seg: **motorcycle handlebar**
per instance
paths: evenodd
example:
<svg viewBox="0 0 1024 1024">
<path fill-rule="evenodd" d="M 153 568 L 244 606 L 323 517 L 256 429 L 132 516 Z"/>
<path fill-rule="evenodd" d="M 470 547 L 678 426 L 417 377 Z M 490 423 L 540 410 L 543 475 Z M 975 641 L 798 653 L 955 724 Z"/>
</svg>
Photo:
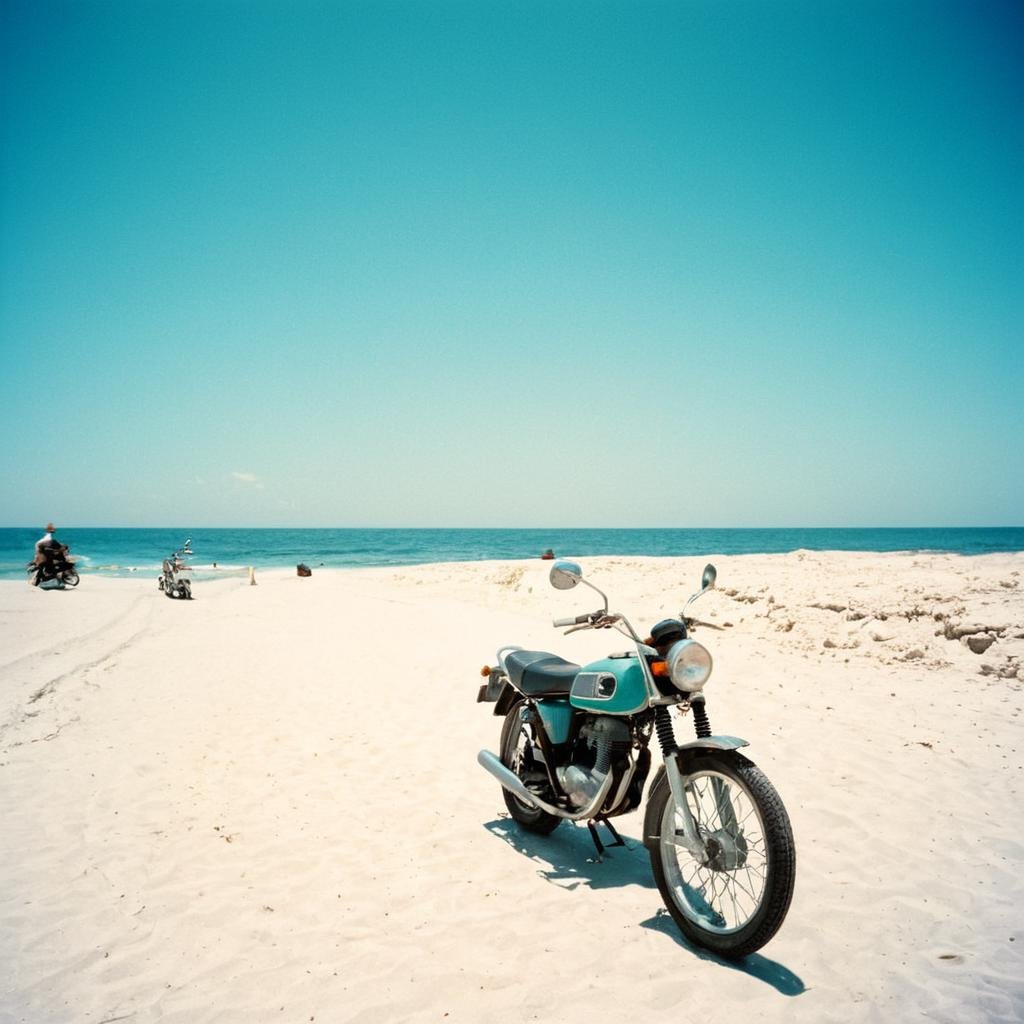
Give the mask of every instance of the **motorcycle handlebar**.
<svg viewBox="0 0 1024 1024">
<path fill-rule="evenodd" d="M 705 628 L 710 628 L 715 630 L 722 631 L 725 627 L 721 625 L 700 620 L 695 618 L 683 617 L 683 620 L 688 630 L 692 630 L 698 627 Z"/>
<path fill-rule="evenodd" d="M 552 624 L 554 628 L 559 628 L 589 623 L 591 616 L 588 614 L 584 614 L 574 617 L 554 620 Z"/>
</svg>

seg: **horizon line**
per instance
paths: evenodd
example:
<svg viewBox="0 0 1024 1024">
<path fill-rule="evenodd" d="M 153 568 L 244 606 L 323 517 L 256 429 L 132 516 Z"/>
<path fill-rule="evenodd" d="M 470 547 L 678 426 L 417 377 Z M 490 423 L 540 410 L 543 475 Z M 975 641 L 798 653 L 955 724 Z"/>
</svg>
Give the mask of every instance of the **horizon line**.
<svg viewBox="0 0 1024 1024">
<path fill-rule="evenodd" d="M 467 531 L 581 530 L 664 531 L 672 530 L 691 531 L 731 530 L 736 531 L 771 530 L 1024 530 L 1024 525 L 1006 524 L 969 525 L 963 524 L 867 525 L 794 525 L 736 526 L 686 526 L 670 525 L 648 526 L 575 526 L 561 525 L 521 526 L 391 525 L 298 526 L 292 525 L 225 525 L 193 524 L 188 526 L 176 525 L 109 525 L 76 524 L 68 527 L 56 527 L 54 533 L 78 529 L 103 530 L 237 530 L 364 530 L 394 531 L 431 530 Z M 23 530 L 38 530 L 46 527 L 19 525 L 2 525 L 0 529 Z"/>
</svg>

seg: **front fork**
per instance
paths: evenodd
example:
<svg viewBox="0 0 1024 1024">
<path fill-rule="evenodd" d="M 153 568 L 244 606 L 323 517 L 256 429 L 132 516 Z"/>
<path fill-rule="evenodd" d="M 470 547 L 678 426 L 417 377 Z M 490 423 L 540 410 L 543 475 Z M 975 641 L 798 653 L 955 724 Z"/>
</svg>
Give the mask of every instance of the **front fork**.
<svg viewBox="0 0 1024 1024">
<path fill-rule="evenodd" d="M 686 848 L 698 862 L 707 863 L 707 848 L 687 799 L 683 773 L 680 767 L 680 756 L 683 752 L 698 751 L 732 751 L 748 745 L 746 740 L 726 735 L 712 736 L 702 696 L 691 701 L 697 735 L 697 739 L 680 747 L 676 742 L 668 709 L 664 705 L 655 709 L 655 725 L 664 760 L 665 770 L 673 800 L 682 824 L 682 836 L 676 831 L 675 841 Z M 735 836 L 739 831 L 739 826 L 729 793 L 729 786 L 724 780 L 712 776 L 711 781 L 718 819 L 726 833 Z"/>
<path fill-rule="evenodd" d="M 696 861 L 703 862 L 706 858 L 705 844 L 699 834 L 698 829 L 687 799 L 685 785 L 679 766 L 677 754 L 679 749 L 675 739 L 673 727 L 668 708 L 661 706 L 655 709 L 655 725 L 663 757 L 666 774 L 676 810 L 682 824 L 682 837 L 677 836 L 677 841 L 684 846 Z"/>
</svg>

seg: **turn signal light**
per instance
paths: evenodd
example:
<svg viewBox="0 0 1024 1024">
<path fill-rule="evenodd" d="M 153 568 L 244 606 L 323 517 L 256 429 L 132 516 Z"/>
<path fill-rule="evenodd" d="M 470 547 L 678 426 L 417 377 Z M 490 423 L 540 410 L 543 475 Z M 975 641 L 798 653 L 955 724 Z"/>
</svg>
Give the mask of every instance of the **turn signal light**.
<svg viewBox="0 0 1024 1024">
<path fill-rule="evenodd" d="M 667 662 L 663 660 L 651 662 L 651 667 L 652 675 L 656 677 L 669 677 L 669 671 Z"/>
<path fill-rule="evenodd" d="M 481 676 L 486 678 L 490 675 L 491 671 L 491 667 L 487 665 L 483 666 L 480 671 Z"/>
</svg>

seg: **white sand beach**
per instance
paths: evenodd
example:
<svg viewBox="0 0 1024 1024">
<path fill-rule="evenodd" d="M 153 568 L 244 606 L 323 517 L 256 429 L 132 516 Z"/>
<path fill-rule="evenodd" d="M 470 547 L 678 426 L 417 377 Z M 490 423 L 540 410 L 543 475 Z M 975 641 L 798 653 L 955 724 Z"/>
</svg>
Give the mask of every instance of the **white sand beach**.
<svg viewBox="0 0 1024 1024">
<path fill-rule="evenodd" d="M 798 860 L 795 900 L 780 932 L 761 952 L 733 965 L 687 945 L 663 908 L 641 840 L 642 812 L 616 819 L 627 844 L 596 864 L 588 831 L 565 823 L 546 839 L 524 833 L 508 818 L 498 784 L 475 763 L 479 748 L 496 749 L 500 722 L 476 697 L 480 669 L 508 642 L 552 651 L 580 663 L 624 646 L 616 633 L 559 634 L 550 619 L 591 609 L 593 594 L 552 590 L 542 560 L 359 570 L 278 571 L 196 584 L 192 602 L 167 600 L 152 579 L 84 578 L 78 589 L 44 594 L 19 582 L 0 582 L 0 1022 L 219 1022 L 590 1022 L 602 1020 L 1015 1023 L 1024 1016 L 1024 556 L 797 552 L 787 555 L 580 559 L 589 577 L 641 628 L 680 611 L 708 559 L 718 566 L 718 588 L 694 609 L 724 630 L 697 633 L 716 659 L 706 698 L 713 728 L 751 741 L 747 752 L 778 788 L 793 820 Z"/>
</svg>

